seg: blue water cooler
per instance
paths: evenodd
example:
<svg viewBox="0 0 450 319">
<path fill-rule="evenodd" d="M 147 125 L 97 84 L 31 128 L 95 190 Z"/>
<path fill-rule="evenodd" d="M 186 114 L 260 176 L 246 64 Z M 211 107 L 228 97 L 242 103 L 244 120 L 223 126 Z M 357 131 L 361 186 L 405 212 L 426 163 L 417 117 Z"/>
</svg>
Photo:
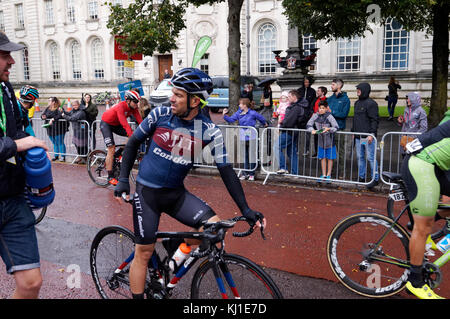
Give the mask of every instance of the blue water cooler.
<svg viewBox="0 0 450 319">
<path fill-rule="evenodd" d="M 53 202 L 55 195 L 52 176 L 50 160 L 48 158 L 46 152 L 43 148 L 36 147 L 28 150 L 25 159 L 24 167 L 26 174 L 26 185 L 28 193 L 28 197 L 31 204 L 32 205 L 38 208 L 48 206 Z"/>
</svg>

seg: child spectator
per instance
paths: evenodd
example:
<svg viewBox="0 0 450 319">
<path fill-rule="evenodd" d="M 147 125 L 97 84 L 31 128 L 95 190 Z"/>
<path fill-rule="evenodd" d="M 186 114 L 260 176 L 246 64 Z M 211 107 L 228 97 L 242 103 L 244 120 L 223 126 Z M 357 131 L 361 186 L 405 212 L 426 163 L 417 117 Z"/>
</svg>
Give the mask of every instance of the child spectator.
<svg viewBox="0 0 450 319">
<path fill-rule="evenodd" d="M 281 94 L 279 101 L 279 105 L 276 111 L 275 112 L 278 118 L 278 126 L 279 128 L 285 116 L 286 110 L 286 109 L 290 104 L 288 97 L 288 91 L 283 91 Z"/>
<path fill-rule="evenodd" d="M 320 177 L 321 180 L 325 179 L 330 180 L 333 164 L 333 160 L 336 159 L 336 147 L 334 143 L 334 133 L 338 130 L 339 126 L 329 110 L 327 101 L 325 100 L 319 102 L 318 112 L 313 114 L 313 115 L 307 124 L 307 130 L 313 134 L 313 135 L 318 134 L 318 158 L 321 162 L 322 175 Z"/>
<path fill-rule="evenodd" d="M 228 109 L 223 109 L 224 120 L 230 123 L 237 121 L 240 126 L 248 126 L 255 127 L 257 121 L 259 121 L 262 125 L 266 125 L 267 123 L 264 117 L 257 112 L 251 109 L 251 101 L 247 98 L 239 98 L 239 110 L 230 117 L 224 114 L 228 113 Z M 240 179 L 247 179 L 253 182 L 254 178 L 257 160 L 256 158 L 250 158 L 250 152 L 253 148 L 250 148 L 250 142 L 251 140 L 256 147 L 256 141 L 257 137 L 253 130 L 242 128 L 240 131 L 240 140 L 244 150 L 244 169 L 246 170 L 250 169 L 252 171 L 244 172 Z"/>
</svg>

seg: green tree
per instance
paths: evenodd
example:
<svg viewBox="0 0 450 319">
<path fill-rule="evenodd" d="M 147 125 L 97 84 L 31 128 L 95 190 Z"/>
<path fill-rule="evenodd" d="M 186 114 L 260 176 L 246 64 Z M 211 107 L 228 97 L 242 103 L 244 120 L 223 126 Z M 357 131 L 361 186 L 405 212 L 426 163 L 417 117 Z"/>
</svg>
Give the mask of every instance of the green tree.
<svg viewBox="0 0 450 319">
<path fill-rule="evenodd" d="M 311 0 L 283 0 L 284 14 L 288 17 L 290 25 L 298 27 L 299 31 L 304 34 L 309 33 L 319 40 L 330 40 L 343 37 L 363 36 L 366 31 L 373 31 L 372 27 L 377 24 L 383 25 L 387 19 L 394 18 L 408 31 L 423 31 L 433 36 L 432 53 L 433 58 L 432 75 L 432 87 L 430 109 L 428 120 L 430 128 L 436 126 L 447 109 L 447 95 L 449 48 L 449 9 L 450 5 L 448 0 L 375 0 L 349 1 Z"/>
<path fill-rule="evenodd" d="M 135 0 L 135 2 L 130 4 L 127 8 L 107 2 L 106 4 L 112 10 L 108 20 L 107 27 L 111 30 L 111 34 L 119 36 L 118 42 L 123 46 L 123 51 L 130 56 L 136 53 L 140 53 L 151 56 L 156 52 L 165 53 L 177 48 L 177 39 L 180 32 L 186 27 L 184 19 L 187 7 L 191 5 L 199 6 L 205 4 L 215 4 L 226 0 L 181 0 L 177 1 L 163 0 Z M 230 82 L 229 97 L 230 108 L 234 111 L 237 109 L 238 101 L 240 94 L 240 71 L 241 67 L 240 30 L 240 16 L 243 0 L 228 0 L 228 29 L 229 33 L 228 58 L 228 65 Z"/>
</svg>

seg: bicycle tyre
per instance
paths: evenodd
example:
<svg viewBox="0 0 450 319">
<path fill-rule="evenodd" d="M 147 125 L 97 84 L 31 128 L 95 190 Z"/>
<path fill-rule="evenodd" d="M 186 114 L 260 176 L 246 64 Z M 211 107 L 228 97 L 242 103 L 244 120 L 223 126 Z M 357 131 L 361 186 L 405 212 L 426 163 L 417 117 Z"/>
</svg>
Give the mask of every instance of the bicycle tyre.
<svg viewBox="0 0 450 319">
<path fill-rule="evenodd" d="M 433 231 L 431 234 L 431 239 L 436 240 L 446 235 L 447 234 L 446 229 L 446 224 L 447 224 L 445 219 L 440 219 L 434 223 Z M 395 220 L 398 216 L 400 214 L 401 210 L 400 209 L 396 215 L 395 210 L 395 202 L 392 198 L 388 198 L 387 203 L 387 214 L 390 219 Z M 405 223 L 405 229 L 413 231 L 412 230 L 412 225 L 410 226 L 408 222 L 407 226 Z M 408 216 L 409 213 L 408 211 L 404 213 L 404 216 Z M 403 216 L 402 216 L 399 222 L 403 222 Z M 405 219 L 407 219 L 409 223 L 411 218 L 407 217 Z M 403 206 L 407 204 L 405 200 L 405 204 L 401 206 Z"/>
<path fill-rule="evenodd" d="M 361 212 L 347 217 L 340 221 L 330 233 L 327 245 L 327 256 L 329 264 L 335 276 L 345 287 L 358 294 L 368 297 L 387 297 L 398 293 L 404 288 L 408 276 L 409 246 L 409 234 L 403 227 L 397 224 L 385 237 L 377 250 L 377 254 L 368 254 L 374 243 L 379 241 L 388 228 L 392 225 L 393 221 L 385 216 L 374 213 Z M 376 257 L 386 260 L 394 256 L 403 262 L 396 264 L 375 260 Z"/>
<path fill-rule="evenodd" d="M 120 277 L 113 277 L 115 271 L 131 254 L 134 250 L 135 235 L 129 230 L 120 226 L 109 226 L 100 230 L 93 239 L 90 251 L 90 264 L 91 274 L 98 292 L 103 299 L 122 298 L 132 298 L 129 286 L 128 274 L 130 265 L 127 265 L 122 271 Z M 113 249 L 109 246 L 116 246 L 120 246 Z"/>
<path fill-rule="evenodd" d="M 283 297 L 279 289 L 272 279 L 262 268 L 246 258 L 238 255 L 228 254 L 225 253 L 220 259 L 230 270 L 233 280 L 236 284 L 241 299 L 282 299 Z M 213 271 L 214 262 L 205 259 L 197 269 L 193 277 L 191 287 L 191 299 L 222 299 L 223 297 L 218 288 L 218 285 L 214 276 Z M 233 296 L 232 291 L 226 282 L 223 272 L 221 270 L 221 276 L 227 291 L 227 296 Z"/>
<path fill-rule="evenodd" d="M 99 186 L 106 187 L 109 185 L 108 180 L 108 176 L 105 165 L 106 156 L 106 152 L 102 150 L 93 150 L 88 154 L 86 165 L 89 176 L 94 183 Z"/>
<path fill-rule="evenodd" d="M 47 206 L 46 206 L 41 209 L 33 210 L 33 212 L 35 216 L 35 225 L 36 225 L 42 221 L 46 214 L 47 208 Z"/>
</svg>

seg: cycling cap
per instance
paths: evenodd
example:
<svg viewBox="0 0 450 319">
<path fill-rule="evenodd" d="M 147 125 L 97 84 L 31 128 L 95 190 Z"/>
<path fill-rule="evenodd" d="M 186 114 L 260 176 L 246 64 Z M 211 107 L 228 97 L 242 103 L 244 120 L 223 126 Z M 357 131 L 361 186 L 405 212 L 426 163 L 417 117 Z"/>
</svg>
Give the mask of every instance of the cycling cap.
<svg viewBox="0 0 450 319">
<path fill-rule="evenodd" d="M 38 90 L 34 87 L 29 85 L 24 85 L 20 90 L 20 99 L 18 99 L 22 102 L 26 102 L 33 103 L 38 97 L 39 99 L 39 94 Z"/>
<path fill-rule="evenodd" d="M 202 94 L 204 99 L 208 98 L 213 89 L 213 84 L 211 78 L 207 74 L 200 70 L 195 68 L 183 68 L 174 75 L 170 81 L 173 87 L 183 90 L 190 94 Z"/>
<path fill-rule="evenodd" d="M 131 90 L 129 90 L 125 92 L 125 99 L 127 99 L 136 102 L 136 103 L 139 102 L 140 98 L 140 96 L 138 92 Z"/>
</svg>

